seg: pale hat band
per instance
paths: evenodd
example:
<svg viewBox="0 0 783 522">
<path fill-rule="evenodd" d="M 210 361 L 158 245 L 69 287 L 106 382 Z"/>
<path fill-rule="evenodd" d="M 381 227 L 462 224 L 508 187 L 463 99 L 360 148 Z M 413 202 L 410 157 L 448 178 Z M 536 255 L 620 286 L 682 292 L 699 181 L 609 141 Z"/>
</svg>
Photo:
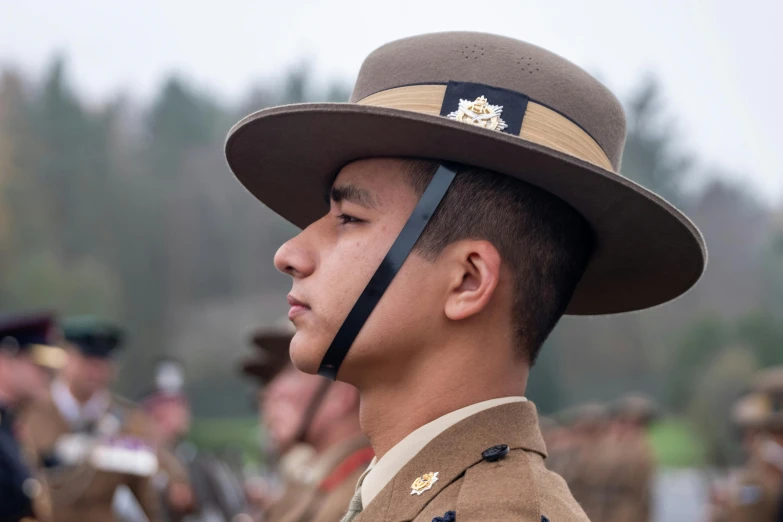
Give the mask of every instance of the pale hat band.
<svg viewBox="0 0 783 522">
<path fill-rule="evenodd" d="M 31 345 L 30 356 L 35 364 L 54 370 L 59 370 L 65 365 L 67 358 L 67 353 L 62 348 L 55 346 L 39 344 Z"/>
<path fill-rule="evenodd" d="M 532 100 L 528 100 L 518 136 L 522 139 L 572 156 L 609 171 L 613 172 L 612 164 L 606 154 L 598 144 L 586 131 L 563 115 L 547 107 Z M 446 84 L 423 84 L 398 87 L 378 92 L 359 100 L 357 104 L 402 110 L 435 116 L 441 116 L 447 89 Z"/>
</svg>

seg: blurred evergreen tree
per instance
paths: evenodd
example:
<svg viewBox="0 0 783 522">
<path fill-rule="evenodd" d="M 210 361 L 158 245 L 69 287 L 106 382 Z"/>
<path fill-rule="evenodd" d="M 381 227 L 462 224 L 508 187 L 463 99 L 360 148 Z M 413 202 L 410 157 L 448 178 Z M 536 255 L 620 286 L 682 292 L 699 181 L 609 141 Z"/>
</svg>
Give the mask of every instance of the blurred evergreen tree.
<svg viewBox="0 0 783 522">
<path fill-rule="evenodd" d="M 685 195 L 683 189 L 689 174 L 692 160 L 677 148 L 676 121 L 665 116 L 665 102 L 660 85 L 654 77 L 647 77 L 632 95 L 626 106 L 628 114 L 627 136 L 621 169 L 621 173 L 660 195 L 677 206 L 682 206 L 685 202 Z"/>
<path fill-rule="evenodd" d="M 683 333 L 677 344 L 673 359 L 668 370 L 667 403 L 676 410 L 681 412 L 691 398 L 693 389 L 698 377 L 705 369 L 718 352 L 733 342 L 733 335 L 730 327 L 726 325 L 720 316 L 708 315 L 695 319 Z"/>
</svg>

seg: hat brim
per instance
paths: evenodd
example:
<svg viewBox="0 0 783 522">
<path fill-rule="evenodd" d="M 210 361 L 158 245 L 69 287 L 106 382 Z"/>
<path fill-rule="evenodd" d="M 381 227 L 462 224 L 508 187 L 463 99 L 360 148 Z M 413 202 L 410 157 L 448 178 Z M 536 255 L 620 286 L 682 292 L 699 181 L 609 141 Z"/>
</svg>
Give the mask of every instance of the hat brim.
<svg viewBox="0 0 783 522">
<path fill-rule="evenodd" d="M 240 370 L 246 376 L 258 379 L 263 385 L 270 381 L 287 366 L 290 361 L 289 348 L 292 334 L 260 333 L 252 337 L 252 342 L 257 350 L 261 352 L 245 358 L 241 361 Z"/>
<path fill-rule="evenodd" d="M 697 282 L 706 265 L 706 250 L 702 236 L 689 219 L 665 200 L 624 177 L 575 158 L 504 133 L 483 129 L 441 117 L 393 109 L 347 103 L 308 103 L 264 109 L 246 117 L 230 130 L 226 144 L 226 154 L 229 166 L 241 183 L 265 205 L 298 227 L 305 228 L 329 211 L 324 197 L 340 168 L 355 160 L 374 157 L 414 157 L 451 161 L 492 170 L 521 180 L 548 191 L 569 204 L 590 223 L 596 236 L 596 247 L 588 267 L 565 313 L 576 315 L 612 314 L 648 308 L 668 301 L 684 293 Z"/>
</svg>

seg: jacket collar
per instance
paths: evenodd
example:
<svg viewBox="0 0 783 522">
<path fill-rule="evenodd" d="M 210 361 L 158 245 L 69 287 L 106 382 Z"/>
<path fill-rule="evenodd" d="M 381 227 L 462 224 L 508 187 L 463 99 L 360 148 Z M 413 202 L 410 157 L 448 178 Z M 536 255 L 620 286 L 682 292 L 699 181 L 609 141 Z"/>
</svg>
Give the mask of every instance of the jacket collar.
<svg viewBox="0 0 783 522">
<path fill-rule="evenodd" d="M 506 404 L 482 411 L 452 426 L 434 439 L 406 464 L 361 513 L 355 522 L 374 521 L 396 522 L 413 520 L 438 494 L 468 469 L 482 460 L 482 453 L 494 445 L 507 444 L 510 450 L 521 449 L 538 453 L 546 458 L 546 449 L 538 424 L 536 408 L 531 401 Z M 431 488 L 420 495 L 411 494 L 411 486 L 418 477 L 435 472 L 439 474 Z"/>
</svg>

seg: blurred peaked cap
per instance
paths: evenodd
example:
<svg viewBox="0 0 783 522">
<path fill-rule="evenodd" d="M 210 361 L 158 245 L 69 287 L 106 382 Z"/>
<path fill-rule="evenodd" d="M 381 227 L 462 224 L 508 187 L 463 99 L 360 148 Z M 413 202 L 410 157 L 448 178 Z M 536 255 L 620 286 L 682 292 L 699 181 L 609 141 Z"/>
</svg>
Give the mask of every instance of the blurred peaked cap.
<svg viewBox="0 0 783 522">
<path fill-rule="evenodd" d="M 93 316 L 79 316 L 65 319 L 62 324 L 63 332 L 65 339 L 74 345 L 85 355 L 95 357 L 108 357 L 117 349 L 121 347 L 125 336 L 123 330 L 117 325 L 109 321 Z"/>
<path fill-rule="evenodd" d="M 183 391 L 185 384 L 185 369 L 183 364 L 178 359 L 167 357 L 158 361 L 155 366 L 155 389 L 160 392 L 171 394 L 179 393 Z"/>
<path fill-rule="evenodd" d="M 647 424 L 656 420 L 661 416 L 661 410 L 655 401 L 649 396 L 639 393 L 631 393 L 616 400 L 611 409 L 615 417 L 622 418 L 635 421 L 643 424 Z"/>
<path fill-rule="evenodd" d="M 776 393 L 783 394 L 783 366 L 775 366 L 760 371 L 753 376 L 750 390 L 765 393 Z"/>
<path fill-rule="evenodd" d="M 4 314 L 0 315 L 0 352 L 12 355 L 19 353 L 28 353 L 34 362 L 40 366 L 56 370 L 60 369 L 65 364 L 66 354 L 61 348 L 53 345 L 57 333 L 55 317 L 52 312 L 33 312 L 31 313 L 24 313 Z"/>
<path fill-rule="evenodd" d="M 293 324 L 286 318 L 269 327 L 260 328 L 252 333 L 249 340 L 251 345 L 255 348 L 255 353 L 251 356 L 244 358 L 241 362 L 240 370 L 244 375 L 258 379 L 261 385 L 265 385 L 275 377 L 290 362 L 289 349 L 290 343 L 295 331 Z"/>
<path fill-rule="evenodd" d="M 51 343 L 55 334 L 55 318 L 53 314 L 46 312 L 35 312 L 31 313 L 12 313 L 0 314 L 0 341 L 9 338 L 7 342 L 14 342 L 21 347 L 25 345 L 34 344 L 47 344 Z"/>
</svg>

